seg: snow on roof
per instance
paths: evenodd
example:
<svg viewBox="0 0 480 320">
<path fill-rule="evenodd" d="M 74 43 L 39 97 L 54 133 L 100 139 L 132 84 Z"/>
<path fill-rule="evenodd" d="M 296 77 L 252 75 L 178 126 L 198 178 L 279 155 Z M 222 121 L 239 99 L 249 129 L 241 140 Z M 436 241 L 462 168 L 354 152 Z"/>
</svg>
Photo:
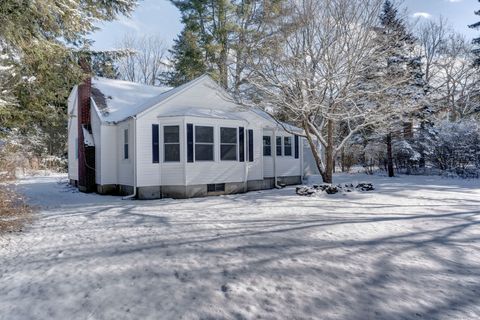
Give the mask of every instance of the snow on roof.
<svg viewBox="0 0 480 320">
<path fill-rule="evenodd" d="M 208 118 L 221 119 L 235 120 L 246 121 L 242 117 L 236 116 L 234 112 L 229 112 L 221 110 L 214 109 L 200 108 L 188 108 L 177 111 L 175 111 L 168 113 L 162 113 L 161 117 L 189 116 L 194 117 Z"/>
<path fill-rule="evenodd" d="M 299 132 L 304 130 L 300 128 L 287 123 L 275 120 L 272 116 L 263 110 L 262 109 L 253 107 L 249 110 L 251 110 L 258 115 L 263 118 L 275 124 L 280 127 L 282 127 L 288 130 Z"/>
<path fill-rule="evenodd" d="M 92 78 L 92 97 L 98 110 L 101 120 L 105 122 L 117 122 L 122 121 L 147 109 L 153 105 L 146 102 L 168 91 L 172 91 L 170 87 L 161 87 L 145 85 L 126 81 L 110 79 L 100 77 Z"/>
<path fill-rule="evenodd" d="M 92 79 L 92 99 L 102 121 L 105 122 L 115 123 L 120 122 L 132 116 L 137 115 L 146 110 L 189 88 L 205 79 L 209 79 L 209 75 L 204 75 L 175 88 L 150 86 L 126 81 L 96 77 Z M 237 116 L 235 112 L 230 112 L 212 109 L 192 108 L 189 108 L 173 112 L 169 114 L 162 114 L 162 116 L 188 116 L 214 118 L 221 119 L 244 120 L 241 116 Z M 272 123 L 277 126 L 285 128 L 292 131 L 302 131 L 299 128 L 283 122 L 280 124 L 267 113 L 257 108 L 248 108 L 262 118 Z"/>
</svg>

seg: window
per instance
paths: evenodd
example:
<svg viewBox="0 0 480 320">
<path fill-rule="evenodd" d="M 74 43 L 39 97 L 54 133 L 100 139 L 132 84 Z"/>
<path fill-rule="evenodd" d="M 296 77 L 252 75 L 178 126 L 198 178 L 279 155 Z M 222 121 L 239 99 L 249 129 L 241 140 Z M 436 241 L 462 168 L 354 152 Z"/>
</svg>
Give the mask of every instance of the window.
<svg viewBox="0 0 480 320">
<path fill-rule="evenodd" d="M 237 161 L 237 132 L 236 128 L 226 128 L 222 127 L 220 130 L 220 138 L 221 142 L 220 147 L 220 155 L 222 161 L 226 160 L 230 160 Z"/>
<path fill-rule="evenodd" d="M 253 130 L 249 129 L 248 132 L 248 161 L 250 162 L 254 162 L 254 158 L 253 135 Z"/>
<path fill-rule="evenodd" d="M 159 125 L 157 124 L 152 124 L 152 163 L 159 163 Z"/>
<path fill-rule="evenodd" d="M 128 129 L 125 129 L 124 132 L 124 159 L 128 159 L 129 157 L 129 138 Z"/>
<path fill-rule="evenodd" d="M 282 137 L 276 137 L 276 155 L 278 156 L 282 156 Z"/>
<path fill-rule="evenodd" d="M 208 184 L 207 187 L 207 192 L 224 192 L 225 190 L 225 183 L 220 183 L 222 184 Z"/>
<path fill-rule="evenodd" d="M 292 156 L 292 138 L 290 137 L 284 137 L 284 155 L 287 156 Z"/>
<path fill-rule="evenodd" d="M 179 126 L 164 126 L 164 162 L 180 162 L 180 147 L 179 130 Z"/>
<path fill-rule="evenodd" d="M 266 156 L 271 156 L 271 137 L 269 136 L 263 136 L 263 155 Z"/>
<path fill-rule="evenodd" d="M 213 127 L 205 126 L 195 126 L 195 161 L 214 161 L 214 132 Z"/>
</svg>

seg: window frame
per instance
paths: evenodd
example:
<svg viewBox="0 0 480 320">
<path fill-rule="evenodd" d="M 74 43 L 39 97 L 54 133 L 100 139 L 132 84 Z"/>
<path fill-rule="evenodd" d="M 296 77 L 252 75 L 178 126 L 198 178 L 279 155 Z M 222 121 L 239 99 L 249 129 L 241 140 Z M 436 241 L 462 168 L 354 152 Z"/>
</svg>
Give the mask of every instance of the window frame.
<svg viewBox="0 0 480 320">
<path fill-rule="evenodd" d="M 194 153 L 194 162 L 215 162 L 215 126 L 211 125 L 194 125 L 193 137 Z M 207 160 L 197 160 L 197 145 L 205 145 L 212 146 L 212 158 Z M 211 128 L 212 136 L 212 142 L 197 142 L 197 127 L 202 127 Z"/>
<path fill-rule="evenodd" d="M 265 157 L 271 157 L 272 155 L 272 136 L 267 135 L 263 135 L 262 139 L 263 155 Z M 265 153 L 265 147 L 268 147 L 269 153 L 267 156 Z M 265 143 L 265 138 L 269 138 L 269 143 L 267 146 Z"/>
<path fill-rule="evenodd" d="M 283 136 L 283 156 L 287 157 L 291 157 L 293 156 L 292 143 L 292 137 L 290 136 Z M 289 142 L 289 154 L 287 154 L 287 143 L 286 145 L 287 139 Z"/>
<path fill-rule="evenodd" d="M 220 161 L 238 161 L 239 159 L 239 133 L 237 127 L 231 127 L 221 126 L 219 127 L 220 137 L 220 141 L 219 146 L 220 150 L 219 156 L 220 154 Z M 225 146 L 235 146 L 235 159 L 223 159 L 222 152 L 222 146 Z M 227 129 L 231 130 L 235 132 L 235 143 L 227 142 L 222 142 L 222 129 Z"/>
<path fill-rule="evenodd" d="M 162 126 L 163 148 L 163 163 L 176 163 L 181 162 L 181 145 L 180 140 L 181 142 L 180 135 L 181 137 L 180 130 L 181 126 L 177 124 L 167 124 Z M 165 139 L 165 129 L 168 127 L 177 127 L 178 129 L 178 137 L 177 142 L 166 142 Z M 167 160 L 167 155 L 166 148 L 168 144 L 168 146 L 173 145 L 178 145 L 178 160 Z"/>
<path fill-rule="evenodd" d="M 129 129 L 127 128 L 126 127 L 123 131 L 124 141 L 123 142 L 123 158 L 124 160 L 128 160 L 129 158 Z"/>
<path fill-rule="evenodd" d="M 212 193 L 225 192 L 225 183 L 217 183 L 213 184 L 207 184 L 207 193 Z"/>
<path fill-rule="evenodd" d="M 283 137 L 281 136 L 276 136 L 275 139 L 275 155 L 278 156 L 282 157 L 284 155 L 283 150 Z M 280 141 L 280 144 L 277 143 Z M 280 155 L 279 153 L 280 150 Z"/>
</svg>

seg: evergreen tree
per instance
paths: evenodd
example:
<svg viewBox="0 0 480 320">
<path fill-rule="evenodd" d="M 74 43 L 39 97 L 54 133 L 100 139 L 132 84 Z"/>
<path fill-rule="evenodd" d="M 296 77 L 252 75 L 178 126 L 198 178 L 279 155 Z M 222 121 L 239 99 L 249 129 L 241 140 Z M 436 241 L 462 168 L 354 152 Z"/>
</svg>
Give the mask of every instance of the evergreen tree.
<svg viewBox="0 0 480 320">
<path fill-rule="evenodd" d="M 92 51 L 91 54 L 91 61 L 92 73 L 97 76 L 102 77 L 113 79 L 118 79 L 119 75 L 118 68 L 115 63 L 119 57 L 123 56 L 122 51 Z"/>
<path fill-rule="evenodd" d="M 480 66 L 480 37 L 476 37 L 478 38 L 473 39 L 473 43 L 476 47 L 473 52 L 476 56 L 476 58 L 474 61 L 474 62 L 476 66 Z M 476 29 L 480 29 L 480 21 L 468 26 L 470 27 L 468 28 Z M 478 11 L 475 11 L 475 15 L 479 15 L 480 17 L 480 10 L 476 10 Z"/>
<path fill-rule="evenodd" d="M 9 71 L 13 78 L 3 75 L 5 68 L 0 68 L 0 86 L 3 90 L 5 79 L 9 78 L 8 82 L 10 86 L 8 92 L 12 93 L 14 99 L 2 99 L 0 113 L 2 132 L 6 133 L 20 130 L 23 135 L 36 134 L 40 131 L 51 132 L 50 138 L 61 145 L 65 145 L 66 121 L 66 102 L 70 89 L 85 77 L 77 62 L 77 58 L 74 52 L 79 48 L 88 48 L 90 44 L 86 36 L 96 29 L 95 24 L 99 21 L 107 21 L 115 19 L 118 14 L 128 14 L 136 5 L 136 0 L 114 0 L 106 1 L 76 0 L 51 0 L 33 1 L 1 0 L 0 5 L 0 55 L 10 57 Z M 63 153 L 63 147 L 47 148 L 50 152 Z M 61 133 L 59 138 L 57 133 Z"/>
<path fill-rule="evenodd" d="M 395 137 L 399 137 L 403 142 L 396 145 L 406 146 L 408 150 L 412 149 L 409 143 L 413 138 L 413 122 L 414 110 L 425 96 L 425 88 L 424 75 L 422 70 L 421 57 L 416 56 L 414 51 L 415 39 L 407 29 L 404 21 L 401 17 L 398 11 L 398 6 L 390 0 L 386 0 L 384 4 L 382 13 L 380 16 L 380 40 L 384 49 L 383 55 L 386 59 L 385 78 L 383 81 L 391 81 L 396 82 L 389 91 L 384 94 L 385 99 L 384 103 L 394 104 L 395 108 L 399 108 L 396 119 L 392 119 L 387 126 L 386 142 L 387 154 L 387 167 L 389 176 L 394 176 L 393 158 L 394 154 L 393 146 Z"/>
<path fill-rule="evenodd" d="M 188 29 L 184 29 L 175 41 L 175 43 L 170 51 L 173 70 L 164 74 L 163 82 L 170 86 L 178 86 L 191 80 L 192 80 L 208 71 L 204 54 L 198 45 L 198 40 L 194 32 Z"/>
<path fill-rule="evenodd" d="M 228 88 L 228 53 L 231 46 L 230 36 L 233 30 L 233 24 L 229 22 L 234 11 L 234 7 L 229 0 L 212 0 L 208 1 L 200 0 L 171 0 L 174 5 L 180 10 L 182 16 L 182 20 L 188 33 L 194 34 L 197 39 L 198 45 L 205 56 L 208 69 L 214 71 L 213 75 L 224 88 Z"/>
</svg>

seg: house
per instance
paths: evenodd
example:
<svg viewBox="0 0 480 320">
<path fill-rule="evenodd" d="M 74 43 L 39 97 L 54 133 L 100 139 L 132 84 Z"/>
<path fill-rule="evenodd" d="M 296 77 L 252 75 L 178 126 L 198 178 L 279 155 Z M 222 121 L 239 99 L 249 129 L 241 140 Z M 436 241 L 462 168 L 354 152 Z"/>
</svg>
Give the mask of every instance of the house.
<svg viewBox="0 0 480 320">
<path fill-rule="evenodd" d="M 226 92 L 208 76 L 204 75 L 179 87 L 171 88 L 148 86 L 125 81 L 102 78 L 91 78 L 73 89 L 68 100 L 68 173 L 70 182 L 84 192 L 97 192 L 101 194 L 119 194 L 146 199 L 167 197 L 180 198 L 233 193 L 272 188 L 279 185 L 301 184 L 303 174 L 303 139 L 293 133 L 302 132 L 297 128 L 279 124 L 264 112 L 235 104 Z"/>
</svg>

